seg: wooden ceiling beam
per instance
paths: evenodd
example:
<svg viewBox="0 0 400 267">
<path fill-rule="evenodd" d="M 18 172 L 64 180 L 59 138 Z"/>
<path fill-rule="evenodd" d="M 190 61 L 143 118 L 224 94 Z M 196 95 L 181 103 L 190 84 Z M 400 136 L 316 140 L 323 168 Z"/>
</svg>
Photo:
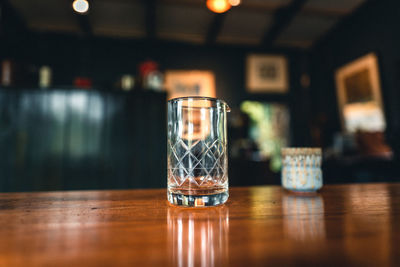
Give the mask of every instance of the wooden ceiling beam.
<svg viewBox="0 0 400 267">
<path fill-rule="evenodd" d="M 4 35 L 8 33 L 12 34 L 16 34 L 17 32 L 21 33 L 30 33 L 25 20 L 14 6 L 12 6 L 8 0 L 0 0 L 0 35 Z M 8 27 L 12 27 L 12 29 L 10 28 L 6 28 Z"/>
<path fill-rule="evenodd" d="M 275 11 L 273 21 L 271 25 L 268 29 L 265 34 L 262 42 L 263 46 L 271 46 L 276 39 L 289 25 L 296 15 L 300 12 L 307 0 L 294 0 L 289 4 L 280 8 Z"/>
<path fill-rule="evenodd" d="M 93 29 L 89 18 L 90 10 L 91 7 L 89 7 L 89 11 L 86 13 L 82 13 L 82 14 L 75 11 L 72 6 L 72 0 L 67 0 L 62 4 L 64 4 L 66 8 L 68 5 L 75 18 L 77 24 L 79 28 L 81 34 L 86 37 L 91 38 L 93 35 Z M 92 4 L 92 1 L 89 1 L 89 4 Z"/>
<path fill-rule="evenodd" d="M 222 28 L 226 13 L 221 13 L 223 14 L 215 14 L 213 19 L 210 24 L 208 30 L 206 34 L 205 43 L 209 45 L 211 45 L 215 43 Z"/>
<path fill-rule="evenodd" d="M 79 14 L 74 11 L 77 22 L 81 32 L 87 37 L 89 37 L 89 38 L 93 36 L 93 31 L 92 26 L 89 19 L 88 14 Z"/>
</svg>

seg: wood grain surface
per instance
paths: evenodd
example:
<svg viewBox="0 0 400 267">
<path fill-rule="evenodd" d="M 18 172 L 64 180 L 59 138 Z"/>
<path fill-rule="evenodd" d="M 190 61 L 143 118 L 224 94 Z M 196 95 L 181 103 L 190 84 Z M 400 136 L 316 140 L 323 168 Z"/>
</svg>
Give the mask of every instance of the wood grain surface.
<svg viewBox="0 0 400 267">
<path fill-rule="evenodd" d="M 400 184 L 326 185 L 318 195 L 297 195 L 289 193 L 277 186 L 230 188 L 230 198 L 225 205 L 213 208 L 182 208 L 170 206 L 166 200 L 166 190 L 90 191 L 27 193 L 0 193 L 0 266 L 7 266 L 258 266 L 315 265 L 400 266 Z"/>
</svg>

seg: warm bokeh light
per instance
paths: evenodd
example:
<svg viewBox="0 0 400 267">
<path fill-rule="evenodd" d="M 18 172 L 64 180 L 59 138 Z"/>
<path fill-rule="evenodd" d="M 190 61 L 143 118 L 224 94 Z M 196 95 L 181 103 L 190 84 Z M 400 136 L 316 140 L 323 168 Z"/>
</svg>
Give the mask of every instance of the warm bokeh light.
<svg viewBox="0 0 400 267">
<path fill-rule="evenodd" d="M 207 0 L 207 2 L 206 3 L 208 8 L 212 11 L 216 13 L 223 13 L 230 9 L 231 7 L 231 5 L 228 0 Z"/>
<path fill-rule="evenodd" d="M 85 13 L 87 12 L 89 8 L 89 4 L 87 0 L 74 0 L 73 4 L 72 5 L 74 10 L 79 13 Z"/>
<path fill-rule="evenodd" d="M 241 0 L 229 0 L 229 4 L 232 6 L 238 6 L 241 2 Z"/>
</svg>

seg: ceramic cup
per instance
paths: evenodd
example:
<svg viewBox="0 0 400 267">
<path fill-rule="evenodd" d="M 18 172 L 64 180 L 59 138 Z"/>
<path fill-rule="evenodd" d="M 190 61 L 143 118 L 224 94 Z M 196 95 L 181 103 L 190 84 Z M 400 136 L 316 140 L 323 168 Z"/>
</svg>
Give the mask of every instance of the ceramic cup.
<svg viewBox="0 0 400 267">
<path fill-rule="evenodd" d="M 321 165 L 322 157 L 322 152 L 320 148 L 283 148 L 281 151 L 283 164 L 281 178 L 283 188 L 293 191 L 302 192 L 311 192 L 319 190 L 323 186 Z"/>
</svg>

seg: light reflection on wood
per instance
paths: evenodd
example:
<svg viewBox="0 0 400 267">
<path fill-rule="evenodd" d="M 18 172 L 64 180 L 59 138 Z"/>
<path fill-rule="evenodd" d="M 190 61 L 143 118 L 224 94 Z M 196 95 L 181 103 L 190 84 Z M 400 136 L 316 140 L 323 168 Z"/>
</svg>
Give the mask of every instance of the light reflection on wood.
<svg viewBox="0 0 400 267">
<path fill-rule="evenodd" d="M 185 209 L 173 207 L 169 207 L 167 216 L 168 224 L 168 247 L 170 259 L 173 266 L 222 266 L 227 265 L 229 248 L 228 249 L 229 219 L 229 211 L 226 206 L 206 209 Z"/>
<path fill-rule="evenodd" d="M 291 239 L 305 242 L 310 241 L 323 240 L 326 235 L 324 216 L 324 203 L 323 199 L 319 194 L 305 195 L 298 195 L 287 193 L 282 195 L 282 206 L 284 218 L 283 221 L 285 235 Z"/>
</svg>

